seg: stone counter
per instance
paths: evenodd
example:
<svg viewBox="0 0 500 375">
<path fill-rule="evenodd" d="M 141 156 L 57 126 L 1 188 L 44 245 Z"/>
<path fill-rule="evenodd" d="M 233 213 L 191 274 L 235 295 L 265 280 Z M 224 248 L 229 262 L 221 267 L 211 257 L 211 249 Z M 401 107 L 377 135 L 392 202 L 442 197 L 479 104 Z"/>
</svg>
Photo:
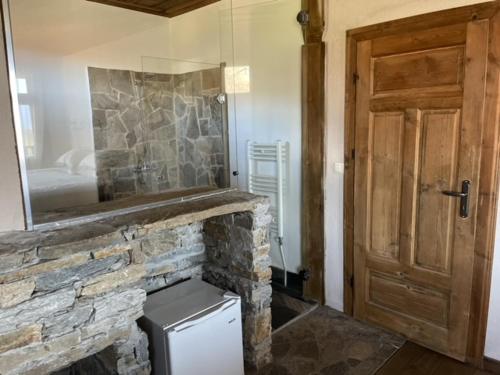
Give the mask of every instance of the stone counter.
<svg viewBox="0 0 500 375">
<path fill-rule="evenodd" d="M 97 221 L 43 231 L 0 233 L 0 374 L 43 374 L 62 369 L 84 358 L 90 373 L 146 374 L 150 372 L 147 336 L 137 327 L 136 320 L 142 315 L 146 294 L 188 278 L 202 278 L 215 285 L 238 293 L 242 298 L 245 358 L 247 365 L 258 367 L 270 361 L 271 327 L 270 303 L 271 299 L 269 243 L 269 201 L 265 198 L 241 192 L 229 192 L 224 194 L 123 215 L 107 217 Z"/>
</svg>

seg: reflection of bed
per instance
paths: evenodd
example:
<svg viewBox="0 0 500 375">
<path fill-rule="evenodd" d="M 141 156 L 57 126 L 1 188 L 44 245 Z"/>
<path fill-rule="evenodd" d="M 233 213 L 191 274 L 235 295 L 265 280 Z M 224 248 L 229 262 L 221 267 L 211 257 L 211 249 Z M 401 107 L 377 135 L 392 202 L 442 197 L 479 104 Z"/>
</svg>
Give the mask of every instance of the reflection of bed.
<svg viewBox="0 0 500 375">
<path fill-rule="evenodd" d="M 96 177 L 69 173 L 66 168 L 48 168 L 28 171 L 28 178 L 30 189 L 31 206 L 34 211 L 46 211 L 64 207 L 68 207 L 98 202 Z"/>
<path fill-rule="evenodd" d="M 30 190 L 30 198 L 33 212 L 48 211 L 60 208 L 83 205 L 98 202 L 97 181 L 95 174 L 95 167 L 93 154 L 83 158 L 78 157 L 78 162 L 71 164 L 75 160 L 74 156 L 71 161 L 67 155 L 65 160 L 57 161 L 58 167 L 40 169 L 28 170 L 28 179 Z"/>
</svg>

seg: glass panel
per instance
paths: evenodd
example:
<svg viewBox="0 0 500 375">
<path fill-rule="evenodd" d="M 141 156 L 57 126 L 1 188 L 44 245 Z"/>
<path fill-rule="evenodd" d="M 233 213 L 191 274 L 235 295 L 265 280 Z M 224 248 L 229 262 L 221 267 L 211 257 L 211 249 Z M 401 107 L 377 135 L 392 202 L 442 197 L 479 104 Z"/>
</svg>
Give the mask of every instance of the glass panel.
<svg viewBox="0 0 500 375">
<path fill-rule="evenodd" d="M 22 134 L 24 142 L 25 156 L 27 159 L 31 159 L 35 157 L 35 140 L 33 119 L 31 106 L 28 104 L 19 104 L 19 109 L 22 128 Z"/>
<path fill-rule="evenodd" d="M 227 104 L 222 105 L 216 100 L 224 89 L 221 63 L 233 66 L 231 0 L 224 0 L 171 19 L 83 0 L 16 0 L 10 2 L 11 21 L 19 104 L 20 131 L 23 139 L 30 197 L 35 224 L 52 220 L 54 213 L 66 212 L 66 217 L 102 210 L 100 203 L 145 194 L 169 192 L 168 199 L 211 189 L 229 186 L 228 117 Z"/>
<path fill-rule="evenodd" d="M 229 186 L 229 177 L 227 134 L 227 110 L 223 76 L 223 66 L 206 63 L 143 57 L 143 111 L 147 132 L 145 159 L 142 166 L 145 171 L 146 189 L 158 191 L 174 188 L 180 189 L 185 188 L 212 187 L 224 188 Z"/>
<path fill-rule="evenodd" d="M 226 70 L 227 81 L 234 81 L 233 85 L 226 85 L 234 89 L 234 100 L 236 104 L 236 112 L 237 147 L 231 151 L 237 153 L 237 167 L 240 177 L 236 184 L 242 189 L 265 194 L 271 197 L 274 222 L 271 229 L 273 266 L 283 269 L 283 261 L 280 253 L 278 236 L 283 238 L 283 249 L 288 270 L 294 273 L 299 272 L 302 266 L 301 247 L 301 49 L 303 42 L 300 25 L 296 21 L 296 16 L 301 8 L 301 0 L 274 1 L 244 0 L 233 0 L 234 35 L 234 66 Z M 282 162 L 281 174 L 283 193 L 279 195 L 278 172 L 278 154 L 275 150 L 281 140 L 281 150 Z"/>
</svg>

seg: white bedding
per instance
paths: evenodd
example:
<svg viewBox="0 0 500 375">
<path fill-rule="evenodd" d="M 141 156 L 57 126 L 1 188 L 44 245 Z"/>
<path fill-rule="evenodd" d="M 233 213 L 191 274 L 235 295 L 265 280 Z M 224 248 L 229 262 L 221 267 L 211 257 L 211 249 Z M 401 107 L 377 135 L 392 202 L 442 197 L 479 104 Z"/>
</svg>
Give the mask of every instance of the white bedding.
<svg viewBox="0 0 500 375">
<path fill-rule="evenodd" d="M 98 202 L 97 181 L 95 175 L 83 175 L 70 173 L 67 168 L 48 168 L 44 169 L 29 170 L 28 175 L 31 203 L 33 211 L 46 211 L 61 208 L 88 204 Z"/>
</svg>

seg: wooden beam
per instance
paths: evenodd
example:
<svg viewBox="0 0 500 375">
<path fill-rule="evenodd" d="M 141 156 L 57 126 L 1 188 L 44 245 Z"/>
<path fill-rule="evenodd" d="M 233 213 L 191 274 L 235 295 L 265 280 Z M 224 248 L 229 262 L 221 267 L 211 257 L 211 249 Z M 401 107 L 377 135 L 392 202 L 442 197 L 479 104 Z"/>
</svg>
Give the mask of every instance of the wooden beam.
<svg viewBox="0 0 500 375">
<path fill-rule="evenodd" d="M 303 28 L 304 34 L 304 43 L 317 43 L 322 42 L 323 33 L 325 28 L 324 9 L 324 0 L 302 0 L 302 10 L 307 12 L 309 16 L 309 22 L 307 26 Z"/>
<path fill-rule="evenodd" d="M 161 1 L 155 0 L 86 0 L 89 1 L 94 2 L 141 12 L 171 18 L 200 8 L 212 4 L 221 0 L 165 0 Z"/>
<path fill-rule="evenodd" d="M 302 0 L 302 11 L 306 11 L 309 16 L 309 22 L 303 26 L 304 44 L 302 48 L 302 197 L 302 244 L 303 264 L 310 273 L 304 287 L 304 297 L 325 303 L 324 266 L 325 251 L 324 220 L 324 180 L 325 158 L 325 45 L 322 41 L 324 26 L 324 0 Z"/>
<path fill-rule="evenodd" d="M 306 43 L 302 48 L 302 130 L 302 177 L 303 203 L 302 240 L 305 266 L 310 272 L 310 277 L 306 282 L 304 292 L 305 297 L 324 303 L 325 298 L 324 291 L 324 259 L 325 255 L 324 236 L 324 187 L 325 131 L 324 108 L 325 56 L 325 43 Z"/>
</svg>

